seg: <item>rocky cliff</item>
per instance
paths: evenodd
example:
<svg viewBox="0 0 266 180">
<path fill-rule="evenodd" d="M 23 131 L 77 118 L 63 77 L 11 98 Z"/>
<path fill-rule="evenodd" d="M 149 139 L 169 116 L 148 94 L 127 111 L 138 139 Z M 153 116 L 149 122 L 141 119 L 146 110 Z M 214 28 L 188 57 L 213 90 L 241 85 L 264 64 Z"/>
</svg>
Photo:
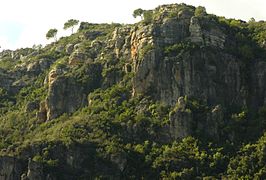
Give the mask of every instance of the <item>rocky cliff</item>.
<svg viewBox="0 0 266 180">
<path fill-rule="evenodd" d="M 197 164 L 191 168 L 188 162 L 179 159 L 180 163 L 176 166 L 163 167 L 168 161 L 169 149 L 187 152 L 183 147 L 191 145 L 189 137 L 192 136 L 207 144 L 207 140 L 223 147 L 254 141 L 265 131 L 264 113 L 266 105 L 266 72 L 265 49 L 262 41 L 257 37 L 263 37 L 263 22 L 245 22 L 209 15 L 205 12 L 199 13 L 197 8 L 183 4 L 162 5 L 153 10 L 144 11 L 144 18 L 141 22 L 131 25 L 109 24 L 93 24 L 82 22 L 77 33 L 46 46 L 23 49 L 12 51 L 7 50 L 0 53 L 0 78 L 1 138 L 0 179 L 10 180 L 15 179 L 80 179 L 103 178 L 126 179 L 176 177 L 192 179 L 206 173 L 215 178 L 221 178 L 221 174 L 227 176 L 225 167 L 221 170 L 213 163 L 222 163 L 216 159 L 201 160 L 212 163 L 207 165 L 215 174 L 211 173 L 204 168 L 200 169 Z M 176 141 L 183 145 L 180 149 L 175 149 Z M 139 162 L 145 162 L 142 168 L 138 166 Z M 201 155 L 214 152 L 203 151 Z M 170 172 L 173 167 L 178 174 Z M 229 162 L 224 158 L 223 165 Z M 186 172 L 192 176 L 185 176 Z M 214 157 L 213 153 L 208 158 Z"/>
</svg>

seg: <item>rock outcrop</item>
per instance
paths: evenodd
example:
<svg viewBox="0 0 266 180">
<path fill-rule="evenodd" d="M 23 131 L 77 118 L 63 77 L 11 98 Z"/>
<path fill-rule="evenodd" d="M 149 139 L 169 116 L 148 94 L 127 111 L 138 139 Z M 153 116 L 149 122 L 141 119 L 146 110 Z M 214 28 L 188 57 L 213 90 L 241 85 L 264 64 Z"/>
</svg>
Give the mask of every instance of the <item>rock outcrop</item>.
<svg viewBox="0 0 266 180">
<path fill-rule="evenodd" d="M 86 102 L 86 94 L 83 93 L 83 90 L 81 86 L 74 79 L 65 77 L 59 77 L 52 81 L 53 82 L 49 84 L 49 90 L 47 100 L 47 120 L 50 120 L 55 118 L 64 113 L 72 113 L 80 107 L 84 106 Z"/>
<path fill-rule="evenodd" d="M 255 68 L 249 76 L 255 78 L 251 81 L 256 83 L 251 85 L 246 77 L 247 71 L 243 61 L 238 57 L 226 51 L 231 41 L 231 37 L 225 31 L 223 27 L 212 21 L 207 18 L 197 17 L 186 11 L 181 11 L 178 17 L 170 18 L 156 19 L 152 24 L 144 25 L 143 27 L 134 29 L 131 34 L 131 56 L 133 63 L 133 70 L 135 74 L 133 81 L 133 94 L 147 94 L 151 95 L 156 99 L 170 105 L 175 105 L 178 97 L 186 95 L 194 98 L 203 99 L 210 105 L 216 106 L 217 104 L 226 105 L 237 105 L 241 106 L 254 103 L 257 96 L 255 92 L 250 91 L 251 87 L 257 87 L 257 91 L 262 95 L 265 91 L 265 87 L 260 83 L 265 82 L 265 74 L 262 67 L 264 63 L 260 60 L 254 61 L 251 66 Z M 166 48 L 181 44 L 185 44 L 190 43 L 195 44 L 181 51 L 175 50 L 174 56 L 165 52 Z M 160 12 L 167 8 L 171 9 L 173 5 L 161 7 Z M 258 84 L 255 79 L 258 77 L 260 80 Z M 258 104 L 263 106 L 263 102 Z"/>
<path fill-rule="evenodd" d="M 224 113 L 221 106 L 219 105 L 218 105 L 212 109 L 210 113 L 208 113 L 207 117 L 207 121 L 202 128 L 203 132 L 208 136 L 206 137 L 211 137 L 217 140 L 219 140 L 220 134 L 220 129 L 221 131 L 223 124 L 224 126 Z M 207 127 L 209 128 L 206 128 Z"/>
<path fill-rule="evenodd" d="M 87 97 L 90 92 L 95 89 L 99 87 L 101 82 L 101 69 L 102 69 L 100 64 L 85 64 L 83 70 L 85 71 L 78 72 L 86 74 L 85 79 L 79 79 L 79 74 L 75 74 L 70 76 L 68 76 L 70 70 L 64 68 L 59 66 L 55 69 L 51 70 L 48 76 L 48 95 L 45 101 L 41 102 L 39 111 L 37 114 L 37 118 L 42 122 L 47 120 L 51 120 L 58 117 L 63 114 L 66 113 L 70 114 L 74 112 L 78 109 L 87 105 Z"/>
<path fill-rule="evenodd" d="M 223 49 L 225 44 L 226 36 L 222 31 L 221 27 L 220 27 L 217 25 L 212 25 L 212 23 L 209 24 L 209 26 L 213 26 L 211 28 L 207 30 L 208 29 L 204 28 L 204 25 L 200 24 L 200 22 L 199 18 L 195 17 L 192 17 L 191 20 L 189 28 L 190 35 L 189 40 L 194 43 L 198 44 L 202 46 L 212 46 L 214 47 Z"/>
<path fill-rule="evenodd" d="M 176 107 L 170 114 L 169 116 L 170 124 L 170 130 L 171 138 L 176 140 L 181 139 L 188 136 L 191 136 L 193 131 L 193 119 L 192 112 L 188 109 L 186 109 L 186 103 L 183 97 L 180 97 L 177 102 Z"/>
</svg>

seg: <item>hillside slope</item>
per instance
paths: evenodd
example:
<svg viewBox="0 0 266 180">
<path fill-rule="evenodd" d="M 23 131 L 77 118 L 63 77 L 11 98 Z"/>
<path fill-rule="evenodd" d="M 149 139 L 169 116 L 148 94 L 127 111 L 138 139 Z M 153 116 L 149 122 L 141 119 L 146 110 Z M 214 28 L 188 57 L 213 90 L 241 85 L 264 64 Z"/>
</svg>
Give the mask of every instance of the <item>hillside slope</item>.
<svg viewBox="0 0 266 180">
<path fill-rule="evenodd" d="M 44 47 L 27 48 L 14 51 L 7 50 L 0 53 L 0 179 L 9 180 L 22 179 L 37 180 L 74 179 L 237 179 L 266 179 L 266 153 L 265 149 L 266 103 L 266 22 L 252 20 L 248 22 L 220 17 L 206 13 L 202 7 L 197 8 L 183 4 L 161 5 L 153 10 L 144 10 L 142 21 L 133 25 L 81 23 L 77 33 L 62 38 L 55 42 Z"/>
</svg>

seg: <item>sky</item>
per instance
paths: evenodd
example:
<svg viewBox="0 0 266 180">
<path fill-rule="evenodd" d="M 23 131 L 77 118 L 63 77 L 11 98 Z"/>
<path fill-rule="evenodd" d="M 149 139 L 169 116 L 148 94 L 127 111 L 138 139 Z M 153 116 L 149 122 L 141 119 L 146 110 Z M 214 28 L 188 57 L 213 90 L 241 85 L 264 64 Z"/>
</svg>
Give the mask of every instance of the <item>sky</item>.
<svg viewBox="0 0 266 180">
<path fill-rule="evenodd" d="M 70 34 L 72 32 L 63 30 L 63 26 L 66 21 L 70 19 L 77 19 L 81 21 L 96 23 L 110 23 L 114 22 L 121 23 L 135 23 L 137 20 L 133 18 L 132 13 L 136 8 L 151 9 L 163 4 L 178 3 L 184 3 L 196 6 L 205 6 L 208 13 L 224 16 L 228 18 L 234 18 L 248 21 L 253 16 L 257 21 L 262 20 L 266 20 L 266 0 L 2 0 L 0 14 L 0 42 L 1 50 L 6 49 L 15 49 L 23 47 L 31 47 L 34 45 L 50 43 L 45 37 L 47 31 L 52 28 L 58 28 L 58 36 L 65 36 Z"/>
</svg>

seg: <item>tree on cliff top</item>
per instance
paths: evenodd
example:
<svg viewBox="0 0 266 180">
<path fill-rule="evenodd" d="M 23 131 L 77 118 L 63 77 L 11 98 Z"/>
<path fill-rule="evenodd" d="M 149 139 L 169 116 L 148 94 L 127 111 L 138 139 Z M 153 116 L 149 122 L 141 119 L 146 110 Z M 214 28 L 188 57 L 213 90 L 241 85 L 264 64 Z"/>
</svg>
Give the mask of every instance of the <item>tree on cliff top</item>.
<svg viewBox="0 0 266 180">
<path fill-rule="evenodd" d="M 56 42 L 57 40 L 56 36 L 58 31 L 57 29 L 51 29 L 46 33 L 46 37 L 47 39 L 54 38 L 55 40 Z"/>
<path fill-rule="evenodd" d="M 135 10 L 134 9 L 133 16 L 135 18 L 139 16 L 140 16 L 142 20 L 143 18 L 144 10 L 140 8 L 139 8 Z"/>
<path fill-rule="evenodd" d="M 194 12 L 195 16 L 203 16 L 207 15 L 206 8 L 202 6 L 198 6 L 195 10 L 195 14 Z"/>
<path fill-rule="evenodd" d="M 71 19 L 69 20 L 64 24 L 64 28 L 65 30 L 71 28 L 71 31 L 73 35 L 73 32 L 74 26 L 78 25 L 79 21 L 80 20 Z"/>
</svg>

